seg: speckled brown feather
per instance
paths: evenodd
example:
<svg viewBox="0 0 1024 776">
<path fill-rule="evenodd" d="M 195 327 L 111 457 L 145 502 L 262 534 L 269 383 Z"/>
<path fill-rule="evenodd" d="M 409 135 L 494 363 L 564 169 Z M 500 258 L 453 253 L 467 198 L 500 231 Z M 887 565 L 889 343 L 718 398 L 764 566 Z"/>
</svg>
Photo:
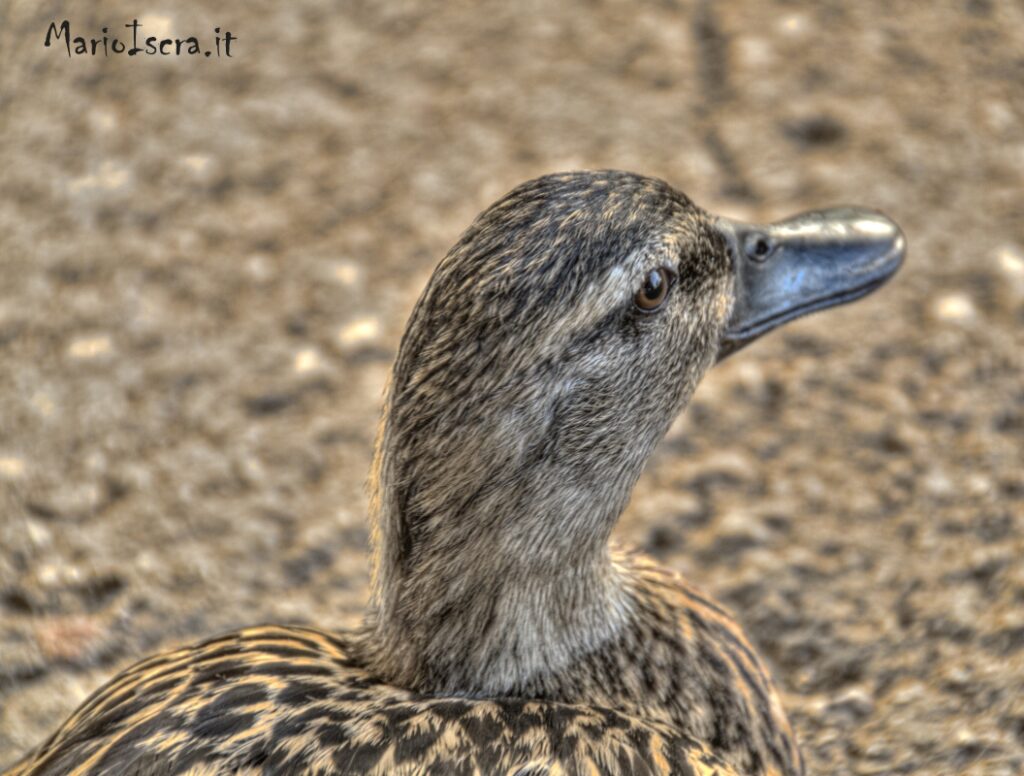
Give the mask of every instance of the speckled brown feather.
<svg viewBox="0 0 1024 776">
<path fill-rule="evenodd" d="M 520 186 L 481 215 L 438 267 L 410 319 L 391 379 L 372 475 L 376 555 L 373 600 L 360 630 L 332 635 L 304 628 L 254 628 L 142 661 L 99 690 L 44 744 L 10 774 L 386 774 L 803 774 L 801 756 L 767 670 L 730 614 L 679 578 L 639 555 L 611 547 L 608 539 L 647 458 L 714 359 L 731 300 L 733 263 L 711 217 L 663 182 L 619 171 L 551 175 Z M 632 303 L 638 281 L 659 265 L 679 275 L 673 293 L 657 315 L 644 315 Z"/>
<path fill-rule="evenodd" d="M 329 774 L 380 773 L 778 774 L 796 771 L 800 756 L 766 669 L 729 613 L 682 580 L 635 553 L 616 553 L 635 573 L 639 618 L 617 641 L 580 662 L 573 670 L 526 692 L 536 700 L 444 698 L 426 696 L 380 683 L 351 658 L 360 634 L 329 634 L 307 628 L 276 626 L 255 627 L 141 661 L 95 693 L 46 744 L 9 776 L 56 774 L 307 773 Z M 743 766 L 731 766 L 713 753 L 716 747 L 724 751 L 774 751 L 773 762 L 743 756 Z M 686 664 L 713 666 L 713 670 L 687 675 Z M 700 711 L 709 707 L 719 711 L 703 718 Z M 572 697 L 574 704 L 545 699 Z"/>
<path fill-rule="evenodd" d="M 307 628 L 269 626 L 250 629 L 142 661 L 96 692 L 28 762 L 10 772 L 10 776 L 121 774 L 403 774 L 720 774 L 736 774 L 704 747 L 662 722 L 647 721 L 599 707 L 516 699 L 477 700 L 426 697 L 378 683 L 350 661 L 344 639 Z"/>
</svg>

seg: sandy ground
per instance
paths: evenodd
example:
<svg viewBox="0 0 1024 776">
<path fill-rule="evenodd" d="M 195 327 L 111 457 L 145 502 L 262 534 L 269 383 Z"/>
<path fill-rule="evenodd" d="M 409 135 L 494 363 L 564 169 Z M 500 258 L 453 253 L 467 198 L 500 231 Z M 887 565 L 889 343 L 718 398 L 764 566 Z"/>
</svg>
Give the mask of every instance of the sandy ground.
<svg viewBox="0 0 1024 776">
<path fill-rule="evenodd" d="M 765 220 L 808 207 L 850 202 L 883 208 L 906 228 L 909 262 L 894 283 L 865 302 L 794 324 L 726 362 L 711 375 L 653 460 L 620 527 L 619 537 L 644 547 L 732 605 L 776 670 L 813 773 L 1024 773 L 1024 6 L 1019 2 L 566 2 L 562 3 L 300 2 L 53 3 L 0 2 L 0 766 L 34 744 L 101 682 L 143 653 L 245 624 L 286 620 L 339 628 L 357 619 L 367 591 L 365 479 L 384 378 L 408 312 L 432 267 L 479 209 L 525 178 L 570 167 L 620 167 L 665 177 L 710 209 Z M 217 25 L 237 36 L 232 58 L 69 57 L 42 44 L 47 25 L 67 14 L 76 35 L 95 36 L 138 18 L 153 34 L 205 35 Z"/>
</svg>

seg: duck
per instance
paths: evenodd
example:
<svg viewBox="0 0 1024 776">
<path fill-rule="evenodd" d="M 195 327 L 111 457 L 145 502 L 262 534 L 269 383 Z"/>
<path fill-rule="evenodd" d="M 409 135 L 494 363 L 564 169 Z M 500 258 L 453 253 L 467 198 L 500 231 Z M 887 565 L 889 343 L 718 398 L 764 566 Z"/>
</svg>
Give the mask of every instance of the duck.
<svg viewBox="0 0 1024 776">
<path fill-rule="evenodd" d="M 553 173 L 521 184 L 480 214 L 440 262 L 411 313 L 389 378 L 370 477 L 373 565 L 370 602 L 361 625 L 346 632 L 276 624 L 253 627 L 143 659 L 102 686 L 7 776 L 171 774 L 699 774 L 796 776 L 805 772 L 800 749 L 767 665 L 728 609 L 677 574 L 611 537 L 650 454 L 710 368 L 754 340 L 798 316 L 858 299 L 884 284 L 904 261 L 905 239 L 897 224 L 878 211 L 853 206 L 817 210 L 763 226 L 712 215 L 663 180 L 619 170 Z"/>
</svg>

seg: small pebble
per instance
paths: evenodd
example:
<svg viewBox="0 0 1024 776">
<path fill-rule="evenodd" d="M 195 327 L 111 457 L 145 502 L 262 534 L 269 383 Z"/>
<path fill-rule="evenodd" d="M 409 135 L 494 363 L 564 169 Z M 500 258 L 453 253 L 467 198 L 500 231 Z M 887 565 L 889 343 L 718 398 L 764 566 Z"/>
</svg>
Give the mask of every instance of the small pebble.
<svg viewBox="0 0 1024 776">
<path fill-rule="evenodd" d="M 991 478 L 980 472 L 973 472 L 968 476 L 967 481 L 968 487 L 971 493 L 975 495 L 986 495 L 994 491 L 994 484 Z"/>
<path fill-rule="evenodd" d="M 331 273 L 335 280 L 344 285 L 351 286 L 357 282 L 360 276 L 360 270 L 358 266 L 349 261 L 342 261 L 334 265 Z"/>
<path fill-rule="evenodd" d="M 933 312 L 939 319 L 951 321 L 965 321 L 974 317 L 976 313 L 975 307 L 970 297 L 961 293 L 951 293 L 941 297 L 934 303 Z"/>
<path fill-rule="evenodd" d="M 1013 127 L 1016 123 L 1016 119 L 1015 114 L 1011 106 L 1002 101 L 991 100 L 983 104 L 983 114 L 986 124 L 993 130 L 999 132 L 1003 132 Z"/>
<path fill-rule="evenodd" d="M 997 257 L 1000 268 L 1006 275 L 1016 278 L 1024 278 L 1024 252 L 1015 246 L 1006 245 L 1001 248 L 997 251 Z"/>
<path fill-rule="evenodd" d="M 306 348 L 299 351 L 294 357 L 293 368 L 296 373 L 305 374 L 319 369 L 322 365 L 322 360 L 318 352 L 312 348 Z"/>
<path fill-rule="evenodd" d="M 771 531 L 767 528 L 762 520 L 748 512 L 740 510 L 730 510 L 721 517 L 717 529 L 720 536 L 741 538 L 753 544 L 763 544 L 771 539 Z"/>
<path fill-rule="evenodd" d="M 870 715 L 874 709 L 874 702 L 870 695 L 861 688 L 852 687 L 840 693 L 827 707 L 827 713 L 848 717 L 854 720 L 860 720 Z"/>
<path fill-rule="evenodd" d="M 112 348 L 111 342 L 109 337 L 105 335 L 99 335 L 95 336 L 75 338 L 70 344 L 68 348 L 68 353 L 72 358 L 83 359 L 93 359 L 108 354 Z"/>
<path fill-rule="evenodd" d="M 868 759 L 877 761 L 886 760 L 891 760 L 893 756 L 892 749 L 883 742 L 875 742 L 868 746 L 865 751 L 865 755 Z"/>
<path fill-rule="evenodd" d="M 38 548 L 45 548 L 52 544 L 52 532 L 44 525 L 36 520 L 30 519 L 26 519 L 25 524 L 26 531 L 33 545 Z"/>
<path fill-rule="evenodd" d="M 68 187 L 70 191 L 75 192 L 85 190 L 101 190 L 110 191 L 120 188 L 129 181 L 129 173 L 127 169 L 108 161 L 103 163 L 96 173 L 84 175 L 69 181 Z"/>
<path fill-rule="evenodd" d="M 79 615 L 66 616 L 46 618 L 34 624 L 34 635 L 41 652 L 50 661 L 61 661 L 80 662 L 96 649 L 105 631 L 95 619 Z"/>
<path fill-rule="evenodd" d="M 953 737 L 957 744 L 962 747 L 972 747 L 979 745 L 979 738 L 971 729 L 964 725 L 960 725 L 955 731 Z"/>
<path fill-rule="evenodd" d="M 211 161 L 209 156 L 202 154 L 193 154 L 185 156 L 181 160 L 182 164 L 193 172 L 198 173 L 204 172 L 208 167 Z"/>
<path fill-rule="evenodd" d="M 25 463 L 21 458 L 13 456 L 0 456 L 0 478 L 8 480 L 14 480 L 22 478 L 25 473 Z"/>
<path fill-rule="evenodd" d="M 79 519 L 92 515 L 100 504 L 102 497 L 101 489 L 93 482 L 77 483 L 61 483 L 44 493 L 32 496 L 28 503 L 30 509 L 42 518 Z"/>
<path fill-rule="evenodd" d="M 905 705 L 910 704 L 924 697 L 927 693 L 925 687 L 919 682 L 914 681 L 907 683 L 893 692 L 890 697 L 892 702 L 897 705 Z"/>
<path fill-rule="evenodd" d="M 273 265 L 270 259 L 264 254 L 253 254 L 247 260 L 245 266 L 245 270 L 249 277 L 258 282 L 265 282 L 273 278 L 274 272 Z"/>
<path fill-rule="evenodd" d="M 30 400 L 31 405 L 41 416 L 46 417 L 52 416 L 56 407 L 54 401 L 50 396 L 40 390 L 32 396 Z"/>
<path fill-rule="evenodd" d="M 763 67 L 773 62 L 775 58 L 770 42 L 764 38 L 742 37 L 737 43 L 737 50 L 740 58 L 745 66 L 751 68 Z"/>
<path fill-rule="evenodd" d="M 105 132 L 114 128 L 117 124 L 117 119 L 115 114 L 108 110 L 100 108 L 93 108 L 88 114 L 88 120 L 92 127 L 98 130 Z"/>
<path fill-rule="evenodd" d="M 338 338 L 342 345 L 349 346 L 356 346 L 364 344 L 376 338 L 379 332 L 379 324 L 376 318 L 364 318 L 352 322 L 343 327 L 338 334 Z"/>
<path fill-rule="evenodd" d="M 152 36 L 162 39 L 163 38 L 171 37 L 172 24 L 172 20 L 170 16 L 158 14 L 150 14 L 139 17 L 139 35 L 143 38 L 143 30 L 145 30 L 145 38 Z"/>
<path fill-rule="evenodd" d="M 781 19 L 778 25 L 781 32 L 792 37 L 797 37 L 803 35 L 806 31 L 809 25 L 806 16 L 799 14 L 789 14 Z"/>
<path fill-rule="evenodd" d="M 948 497 L 955 493 L 955 486 L 946 472 L 938 468 L 932 468 L 923 478 L 922 483 L 927 493 L 933 497 L 942 498 Z"/>
</svg>

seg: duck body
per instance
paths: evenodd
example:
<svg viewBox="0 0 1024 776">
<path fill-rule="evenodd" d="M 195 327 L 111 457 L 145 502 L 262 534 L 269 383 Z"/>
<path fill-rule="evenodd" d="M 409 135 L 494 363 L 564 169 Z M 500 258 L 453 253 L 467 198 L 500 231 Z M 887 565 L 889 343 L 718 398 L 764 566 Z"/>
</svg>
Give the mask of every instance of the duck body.
<svg viewBox="0 0 1024 776">
<path fill-rule="evenodd" d="M 439 265 L 411 317 L 390 380 L 371 479 L 376 568 L 371 603 L 361 628 L 332 634 L 300 627 L 261 626 L 143 660 L 102 687 L 9 776 L 128 774 L 772 774 L 801 775 L 802 758 L 769 673 L 731 614 L 676 575 L 609 541 L 612 530 L 651 451 L 713 363 L 791 317 L 856 298 L 884 282 L 903 260 L 899 228 L 877 213 L 850 209 L 823 211 L 762 228 L 715 218 L 661 181 L 615 170 L 547 176 L 522 185 L 483 213 Z"/>
<path fill-rule="evenodd" d="M 143 660 L 97 691 L 33 757 L 9 775 L 186 774 L 572 774 L 697 774 L 800 773 L 799 753 L 766 669 L 729 614 L 677 577 L 634 554 L 618 554 L 635 575 L 638 621 L 570 671 L 540 678 L 516 697 L 483 699 L 422 694 L 379 681 L 358 660 L 362 633 L 325 633 L 310 628 L 279 626 L 255 627 Z M 746 765 L 733 767 L 722 756 Z"/>
</svg>

